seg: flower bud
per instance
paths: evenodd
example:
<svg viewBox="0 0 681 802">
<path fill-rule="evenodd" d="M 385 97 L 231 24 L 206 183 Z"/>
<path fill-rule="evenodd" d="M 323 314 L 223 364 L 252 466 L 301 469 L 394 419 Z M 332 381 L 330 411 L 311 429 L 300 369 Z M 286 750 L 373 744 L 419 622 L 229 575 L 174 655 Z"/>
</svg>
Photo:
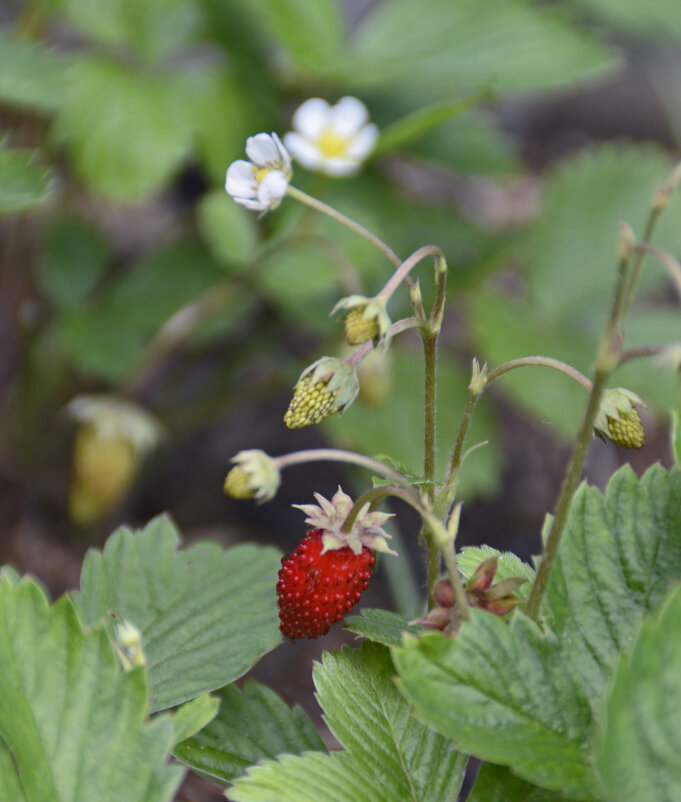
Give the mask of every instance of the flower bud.
<svg viewBox="0 0 681 802">
<path fill-rule="evenodd" d="M 304 370 L 294 388 L 294 394 L 284 418 L 287 428 L 295 429 L 318 423 L 336 412 L 342 413 L 354 400 L 359 390 L 359 385 L 355 368 L 347 362 L 334 357 L 322 357 Z"/>
<path fill-rule="evenodd" d="M 125 670 L 129 671 L 136 667 L 145 666 L 147 663 L 143 648 L 142 636 L 136 626 L 129 621 L 123 620 L 114 627 L 114 647 L 122 663 Z"/>
<path fill-rule="evenodd" d="M 125 495 L 135 478 L 144 456 L 158 443 L 162 431 L 160 425 L 150 413 L 134 404 L 105 396 L 82 396 L 73 400 L 67 407 L 68 413 L 81 423 L 75 438 L 73 457 L 73 478 L 70 492 L 69 509 L 72 520 L 81 527 L 91 525 L 109 512 Z"/>
<path fill-rule="evenodd" d="M 255 449 L 249 449 L 238 453 L 231 461 L 237 464 L 227 473 L 224 484 L 224 493 L 232 498 L 244 500 L 254 498 L 261 502 L 270 500 L 275 496 L 281 482 L 280 472 L 271 457 L 261 450 Z"/>
<path fill-rule="evenodd" d="M 641 448 L 645 443 L 645 434 L 637 408 L 645 405 L 641 398 L 634 393 L 623 388 L 615 388 L 605 391 L 594 426 L 595 434 L 603 439 L 608 439 L 616 444 L 629 448 Z"/>
</svg>

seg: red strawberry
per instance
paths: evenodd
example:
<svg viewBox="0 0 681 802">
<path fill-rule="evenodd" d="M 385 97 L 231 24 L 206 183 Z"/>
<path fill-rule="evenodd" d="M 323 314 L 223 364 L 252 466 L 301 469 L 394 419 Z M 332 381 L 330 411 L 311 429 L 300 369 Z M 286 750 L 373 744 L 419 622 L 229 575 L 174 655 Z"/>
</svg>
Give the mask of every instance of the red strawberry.
<svg viewBox="0 0 681 802">
<path fill-rule="evenodd" d="M 294 640 L 302 637 L 314 638 L 327 634 L 332 624 L 341 620 L 358 602 L 363 591 L 367 588 L 375 558 L 372 551 L 364 545 L 358 555 L 350 547 L 330 548 L 322 554 L 324 529 L 315 529 L 310 531 L 291 556 L 282 560 L 277 589 L 281 633 Z"/>
</svg>

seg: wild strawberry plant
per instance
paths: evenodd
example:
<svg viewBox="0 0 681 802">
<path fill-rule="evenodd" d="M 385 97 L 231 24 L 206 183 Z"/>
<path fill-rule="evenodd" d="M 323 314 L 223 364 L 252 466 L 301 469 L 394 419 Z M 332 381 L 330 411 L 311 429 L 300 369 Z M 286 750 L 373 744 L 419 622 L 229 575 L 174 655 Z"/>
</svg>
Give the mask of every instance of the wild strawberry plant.
<svg viewBox="0 0 681 802">
<path fill-rule="evenodd" d="M 226 190 L 240 206 L 264 214 L 297 200 L 377 247 L 394 270 L 372 298 L 356 293 L 340 299 L 332 311 L 342 316 L 350 356 L 322 356 L 302 372 L 283 420 L 291 430 L 319 423 L 332 415 L 352 412 L 362 363 L 411 330 L 421 338 L 424 364 L 423 471 L 416 477 L 390 458 L 328 448 L 272 456 L 254 448 L 235 455 L 223 489 L 232 497 L 267 502 L 277 493 L 285 467 L 319 460 L 349 463 L 367 469 L 367 488 L 354 499 L 344 491 L 300 506 L 308 528 L 292 555 L 246 544 L 226 550 L 209 542 L 182 549 L 172 521 L 159 517 L 138 533 L 122 528 L 84 560 L 79 590 L 51 605 L 37 583 L 5 567 L 0 579 L 0 800 L 163 800 L 171 797 L 183 775 L 178 763 L 223 785 L 234 802 L 372 802 L 456 800 L 472 756 L 483 762 L 468 798 L 474 802 L 529 800 L 677 800 L 681 786 L 681 728 L 681 472 L 654 466 L 639 480 L 628 466 L 614 474 L 605 493 L 579 483 L 593 434 L 634 449 L 644 446 L 640 396 L 612 382 L 621 363 L 656 353 L 678 362 L 678 349 L 653 345 L 626 351 L 626 319 L 646 256 L 653 256 L 681 287 L 681 267 L 670 253 L 653 244 L 653 234 L 681 176 L 679 167 L 656 191 L 641 235 L 622 224 L 612 300 L 590 378 L 549 354 L 517 357 L 493 366 L 474 360 L 457 436 L 451 443 L 437 442 L 437 344 L 445 313 L 447 264 L 440 247 L 425 244 L 404 260 L 365 226 L 293 185 L 292 160 L 335 177 L 356 173 L 378 134 L 361 102 L 347 96 L 334 107 L 318 99 L 305 103 L 294 117 L 295 131 L 284 139 L 261 132 L 247 141 L 246 156 L 227 170 Z M 492 383 L 525 368 L 556 370 L 584 392 L 583 414 L 558 500 L 545 526 L 543 551 L 532 568 L 506 552 L 485 548 L 455 549 L 461 509 L 459 486 L 468 464 L 471 422 Z M 285 638 L 321 637 L 340 620 L 364 642 L 327 655 L 312 669 L 320 706 L 342 749 L 329 751 L 303 712 L 289 707 L 265 686 L 252 682 L 239 689 L 232 683 Z M 413 619 L 379 609 L 348 617 L 371 580 L 378 551 L 393 561 L 382 504 L 394 497 L 418 512 L 427 580 L 421 611 Z M 94 444 L 104 440 L 116 470 L 128 470 L 137 449 L 159 435 L 139 411 L 119 404 L 90 419 L 88 410 L 102 410 L 101 398 L 76 405 L 86 425 L 79 443 L 84 465 Z M 104 488 L 83 468 L 75 504 L 83 518 L 96 514 Z M 433 301 L 428 309 L 412 272 L 426 260 L 433 261 Z M 389 314 L 395 293 L 405 286 L 411 303 L 410 314 L 393 322 Z M 436 447 L 450 452 L 444 473 L 436 472 Z M 673 451 L 679 463 L 678 414 L 672 434 Z"/>
</svg>

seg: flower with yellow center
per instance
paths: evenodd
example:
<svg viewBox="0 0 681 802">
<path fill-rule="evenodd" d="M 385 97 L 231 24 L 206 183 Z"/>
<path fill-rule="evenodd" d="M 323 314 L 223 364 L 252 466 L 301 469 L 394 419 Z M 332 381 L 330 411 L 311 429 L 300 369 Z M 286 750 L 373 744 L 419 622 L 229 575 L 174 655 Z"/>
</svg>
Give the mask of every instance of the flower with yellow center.
<svg viewBox="0 0 681 802">
<path fill-rule="evenodd" d="M 264 211 L 275 208 L 287 193 L 291 172 L 291 162 L 289 154 L 276 133 L 269 134 L 261 133 L 248 138 L 245 151 L 250 161 L 238 160 L 229 165 L 226 175 L 225 191 L 238 203 L 251 210 Z"/>
<path fill-rule="evenodd" d="M 305 168 L 335 177 L 349 176 L 355 174 L 374 148 L 379 134 L 377 126 L 369 122 L 368 111 L 362 102 L 355 97 L 343 97 L 334 107 L 321 98 L 312 98 L 304 102 L 294 113 L 292 123 L 294 130 L 285 135 L 284 141 L 292 156 Z"/>
</svg>

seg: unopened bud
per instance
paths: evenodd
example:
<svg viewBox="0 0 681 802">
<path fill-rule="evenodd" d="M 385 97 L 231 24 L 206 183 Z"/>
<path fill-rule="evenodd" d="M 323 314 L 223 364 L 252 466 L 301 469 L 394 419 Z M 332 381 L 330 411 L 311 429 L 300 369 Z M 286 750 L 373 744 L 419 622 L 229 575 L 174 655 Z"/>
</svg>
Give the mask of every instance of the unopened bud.
<svg viewBox="0 0 681 802">
<path fill-rule="evenodd" d="M 482 368 L 475 357 L 472 362 L 472 371 L 471 380 L 469 384 L 469 390 L 476 395 L 480 395 L 486 388 L 488 371 L 487 364 L 483 363 Z"/>
<path fill-rule="evenodd" d="M 498 566 L 498 556 L 495 555 L 488 558 L 479 564 L 470 578 L 466 586 L 467 591 L 474 594 L 483 592 L 490 588 L 496 574 Z"/>
<path fill-rule="evenodd" d="M 636 239 L 632 228 L 626 222 L 622 221 L 619 223 L 618 248 L 618 255 L 620 260 L 624 261 L 630 259 L 636 248 Z"/>
</svg>

